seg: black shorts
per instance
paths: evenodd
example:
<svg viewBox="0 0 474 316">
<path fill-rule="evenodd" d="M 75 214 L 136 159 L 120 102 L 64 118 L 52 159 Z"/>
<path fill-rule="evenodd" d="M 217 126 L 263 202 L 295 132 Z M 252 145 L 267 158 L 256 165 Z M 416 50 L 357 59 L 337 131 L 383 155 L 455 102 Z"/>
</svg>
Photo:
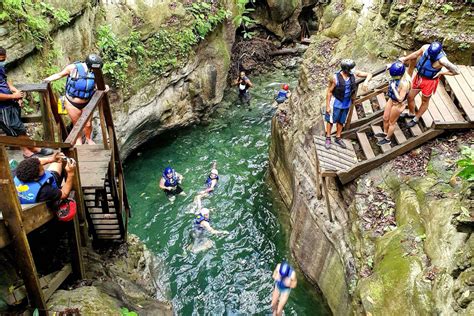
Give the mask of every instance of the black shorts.
<svg viewBox="0 0 474 316">
<path fill-rule="evenodd" d="M 249 92 L 249 91 L 244 92 L 246 93 L 239 92 L 239 98 L 240 102 L 244 105 L 246 104 L 249 105 L 250 103 L 251 96 Z"/>
<path fill-rule="evenodd" d="M 10 105 L 4 106 L 0 103 L 0 128 L 9 136 L 14 136 L 14 137 L 27 134 L 26 128 L 24 124 L 21 120 L 21 108 L 17 105 Z"/>
<path fill-rule="evenodd" d="M 165 193 L 167 197 L 172 196 L 174 196 L 179 194 L 184 191 L 183 190 L 179 185 L 177 185 L 175 190 L 170 191 L 168 190 L 164 190 Z"/>
</svg>

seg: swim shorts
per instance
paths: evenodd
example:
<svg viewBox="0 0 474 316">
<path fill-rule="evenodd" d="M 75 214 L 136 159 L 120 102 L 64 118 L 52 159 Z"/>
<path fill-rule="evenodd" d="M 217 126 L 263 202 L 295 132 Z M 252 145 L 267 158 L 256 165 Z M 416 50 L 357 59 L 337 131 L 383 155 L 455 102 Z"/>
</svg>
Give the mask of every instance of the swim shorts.
<svg viewBox="0 0 474 316">
<path fill-rule="evenodd" d="M 421 90 L 423 96 L 428 97 L 429 97 L 435 93 L 439 82 L 439 77 L 434 79 L 430 79 L 425 77 L 420 76 L 416 73 L 413 79 L 412 89 Z"/>
</svg>

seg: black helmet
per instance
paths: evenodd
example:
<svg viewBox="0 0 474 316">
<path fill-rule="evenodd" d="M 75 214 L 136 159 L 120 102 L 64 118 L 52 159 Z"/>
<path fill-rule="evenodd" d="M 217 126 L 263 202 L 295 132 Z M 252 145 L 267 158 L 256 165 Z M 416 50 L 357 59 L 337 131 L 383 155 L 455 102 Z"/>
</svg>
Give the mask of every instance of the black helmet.
<svg viewBox="0 0 474 316">
<path fill-rule="evenodd" d="M 347 73 L 349 73 L 355 66 L 355 62 L 353 60 L 349 59 L 343 59 L 341 62 L 340 67 L 341 65 L 341 70 Z"/>
<path fill-rule="evenodd" d="M 89 69 L 94 68 L 102 68 L 103 62 L 101 58 L 98 55 L 94 54 L 89 54 L 86 59 L 85 62 L 87 66 Z"/>
</svg>

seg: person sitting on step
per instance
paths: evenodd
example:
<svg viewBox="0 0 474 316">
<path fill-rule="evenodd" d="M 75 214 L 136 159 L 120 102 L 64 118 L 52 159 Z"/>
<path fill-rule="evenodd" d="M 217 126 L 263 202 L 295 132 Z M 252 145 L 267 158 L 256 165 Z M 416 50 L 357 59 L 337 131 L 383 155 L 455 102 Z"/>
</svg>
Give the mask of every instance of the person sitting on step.
<svg viewBox="0 0 474 316">
<path fill-rule="evenodd" d="M 326 140 L 325 145 L 326 149 L 329 149 L 331 145 L 331 133 L 333 124 L 336 123 L 336 137 L 335 142 L 343 148 L 347 148 L 341 137 L 342 130 L 347 118 L 348 113 L 353 99 L 356 95 L 357 91 L 356 78 L 366 78 L 363 84 L 363 89 L 368 90 L 368 84 L 372 77 L 371 73 L 364 72 L 356 70 L 354 72 L 355 63 L 352 59 L 343 59 L 340 64 L 341 70 L 330 77 L 326 97 L 326 108 L 325 121 L 327 122 L 326 127 Z"/>
<path fill-rule="evenodd" d="M 0 128 L 5 132 L 7 136 L 29 139 L 26 128 L 21 119 L 21 112 L 23 93 L 16 88 L 11 82 L 8 82 L 5 67 L 7 54 L 4 48 L 0 46 Z M 21 147 L 24 158 L 42 156 L 48 156 L 53 154 L 53 150 L 47 148 L 27 147 Z"/>
<path fill-rule="evenodd" d="M 412 127 L 416 125 L 421 117 L 428 108 L 431 96 L 435 93 L 441 76 L 452 76 L 460 74 L 458 68 L 448 60 L 445 53 L 442 48 L 442 44 L 438 42 L 431 42 L 433 43 L 424 45 L 418 50 L 405 57 L 400 57 L 399 60 L 404 63 L 405 62 L 411 60 L 419 59 L 416 65 L 416 71 L 413 77 L 411 90 L 408 96 L 408 103 L 409 113 L 406 115 L 402 115 L 402 117 L 414 118 L 407 124 L 408 127 Z M 422 95 L 420 109 L 415 113 L 415 102 L 414 100 L 421 90 Z"/>
<path fill-rule="evenodd" d="M 49 158 L 28 158 L 20 162 L 16 168 L 14 180 L 16 188 L 21 204 L 29 204 L 43 202 L 48 202 L 52 206 L 69 196 L 72 186 L 76 168 L 76 162 L 72 159 L 68 159 L 61 153 L 57 152 Z M 43 168 L 45 164 L 50 164 L 47 169 Z M 66 182 L 62 184 L 64 177 Z M 65 177 L 63 170 L 66 174 Z"/>
<path fill-rule="evenodd" d="M 377 137 L 383 138 L 376 143 L 380 146 L 387 144 L 391 144 L 391 138 L 394 132 L 397 121 L 406 106 L 406 101 L 411 85 L 411 79 L 407 72 L 403 62 L 397 61 L 394 63 L 387 66 L 391 77 L 388 89 L 388 95 L 389 99 L 384 110 L 383 121 L 383 132 L 374 135 Z"/>
</svg>

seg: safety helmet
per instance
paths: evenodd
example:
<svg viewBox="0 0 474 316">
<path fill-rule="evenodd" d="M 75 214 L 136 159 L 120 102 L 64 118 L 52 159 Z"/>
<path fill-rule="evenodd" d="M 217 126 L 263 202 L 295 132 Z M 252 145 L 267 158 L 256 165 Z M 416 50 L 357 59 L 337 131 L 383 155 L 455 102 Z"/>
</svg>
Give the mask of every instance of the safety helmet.
<svg viewBox="0 0 474 316">
<path fill-rule="evenodd" d="M 285 261 L 283 261 L 280 265 L 280 267 L 279 272 L 282 277 L 288 277 L 290 273 L 291 269 L 289 264 Z"/>
<path fill-rule="evenodd" d="M 439 42 L 436 41 L 431 43 L 428 49 L 428 54 L 432 59 L 437 57 L 438 55 L 442 50 L 442 44 Z"/>
<path fill-rule="evenodd" d="M 405 72 L 405 66 L 401 61 L 397 61 L 391 65 L 389 69 L 390 76 L 394 77 L 398 77 L 402 76 Z"/>
<path fill-rule="evenodd" d="M 354 61 L 350 59 L 343 59 L 340 64 L 341 70 L 347 73 L 349 73 L 355 66 L 356 65 Z"/>
<path fill-rule="evenodd" d="M 282 87 L 284 91 L 285 90 L 288 91 L 289 89 L 289 85 L 288 84 L 284 84 Z"/>
<path fill-rule="evenodd" d="M 85 62 L 87 66 L 89 69 L 94 68 L 102 68 L 103 62 L 101 58 L 96 54 L 89 54 L 86 59 Z"/>
<path fill-rule="evenodd" d="M 217 176 L 218 174 L 218 170 L 216 169 L 212 169 L 211 172 L 211 174 L 213 174 Z"/>
<path fill-rule="evenodd" d="M 208 208 L 202 208 L 200 211 L 201 215 L 205 216 L 209 215 L 209 211 L 210 212 Z"/>
<path fill-rule="evenodd" d="M 72 199 L 67 199 L 63 200 L 59 205 L 57 212 L 56 210 L 56 214 L 57 216 L 59 221 L 67 222 L 72 220 L 74 217 L 77 211 L 77 206 L 76 202 Z"/>
<path fill-rule="evenodd" d="M 169 174 L 172 174 L 173 173 L 173 169 L 172 168 L 168 166 L 169 167 L 166 167 L 163 173 L 165 176 Z"/>
</svg>

